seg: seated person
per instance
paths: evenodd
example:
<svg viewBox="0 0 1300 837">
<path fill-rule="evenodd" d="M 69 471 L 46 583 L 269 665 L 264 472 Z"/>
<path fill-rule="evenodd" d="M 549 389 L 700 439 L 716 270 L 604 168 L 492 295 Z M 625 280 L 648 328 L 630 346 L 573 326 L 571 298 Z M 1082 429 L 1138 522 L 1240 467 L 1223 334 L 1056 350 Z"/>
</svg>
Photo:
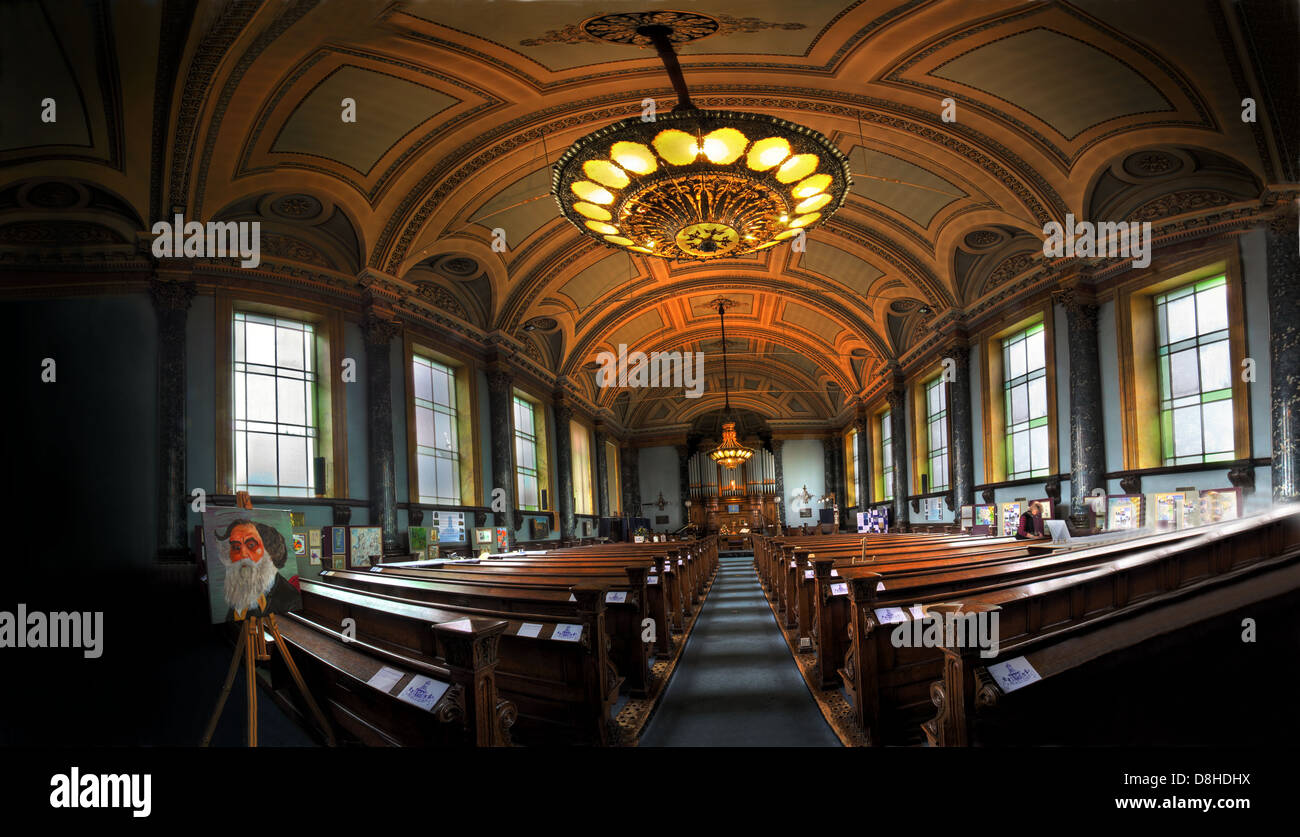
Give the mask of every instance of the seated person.
<svg viewBox="0 0 1300 837">
<path fill-rule="evenodd" d="M 1027 511 L 1020 516 L 1018 528 L 1015 538 L 1020 539 L 1026 539 L 1044 536 L 1044 525 L 1041 506 L 1039 502 L 1033 502 Z"/>
</svg>

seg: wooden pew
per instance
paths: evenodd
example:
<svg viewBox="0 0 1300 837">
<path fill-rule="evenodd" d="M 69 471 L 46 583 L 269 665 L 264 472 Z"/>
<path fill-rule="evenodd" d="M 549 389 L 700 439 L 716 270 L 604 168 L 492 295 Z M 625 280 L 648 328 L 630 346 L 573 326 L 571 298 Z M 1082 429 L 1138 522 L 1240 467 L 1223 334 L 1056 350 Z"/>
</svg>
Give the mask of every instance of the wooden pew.
<svg viewBox="0 0 1300 837">
<path fill-rule="evenodd" d="M 438 651 L 439 663 L 394 653 L 362 642 L 344 642 L 342 635 L 305 619 L 301 614 L 287 613 L 279 625 L 282 638 L 293 648 L 293 655 L 309 689 L 347 739 L 370 746 L 478 747 L 509 746 L 511 729 L 516 717 L 515 706 L 497 694 L 495 675 L 499 637 L 508 625 L 503 620 L 463 619 L 433 626 Z M 450 687 L 429 711 L 395 697 L 418 675 L 429 677 Z M 403 672 L 403 677 L 390 689 L 382 690 L 368 681 L 385 666 Z M 272 674 L 273 685 L 288 678 L 280 656 L 272 657 L 279 664 Z M 300 713 L 306 716 L 296 689 L 275 690 L 289 697 Z"/>
<path fill-rule="evenodd" d="M 605 586 L 593 585 L 531 589 L 461 585 L 378 573 L 327 571 L 318 581 L 302 581 L 303 619 L 340 635 L 346 619 L 351 619 L 358 640 L 391 653 L 439 664 L 433 626 L 469 618 L 499 619 L 508 622 L 500 636 L 495 681 L 499 694 L 516 705 L 517 719 L 511 738 L 522 744 L 607 744 L 615 740 L 611 714 L 622 680 L 608 657 L 609 644 L 605 626 Z"/>
<path fill-rule="evenodd" d="M 1003 723 L 1014 723 L 1015 710 L 1034 700 L 1036 684 L 1158 636 L 1176 631 L 1264 599 L 1300 589 L 1300 506 L 1291 505 L 1255 517 L 1207 528 L 1196 536 L 1165 543 L 1051 579 L 972 594 L 938 609 L 945 614 L 997 613 L 1001 639 L 997 659 L 980 658 L 977 649 L 944 646 L 942 676 L 931 684 L 929 693 L 937 714 L 921 726 L 931 745 L 958 746 L 980 743 L 978 721 L 997 715 Z M 1029 671 L 1018 659 L 1023 658 L 1040 679 L 1006 693 L 990 673 L 990 665 L 1016 659 L 1021 674 Z"/>
<path fill-rule="evenodd" d="M 846 655 L 842 679 L 860 725 L 874 745 L 911 735 L 929 706 L 929 684 L 942 675 L 942 652 L 933 648 L 894 647 L 890 640 L 895 628 L 881 617 L 890 608 L 904 612 L 908 621 L 916 617 L 908 613 L 913 605 L 925 608 L 1011 588 L 1028 588 L 1146 551 L 1154 544 L 1170 545 L 1196 537 L 1185 530 L 1074 550 L 1058 554 L 967 566 L 946 567 L 896 578 L 859 568 L 845 569 L 849 606 L 849 651 Z M 887 589 L 877 589 L 883 580 Z"/>
</svg>

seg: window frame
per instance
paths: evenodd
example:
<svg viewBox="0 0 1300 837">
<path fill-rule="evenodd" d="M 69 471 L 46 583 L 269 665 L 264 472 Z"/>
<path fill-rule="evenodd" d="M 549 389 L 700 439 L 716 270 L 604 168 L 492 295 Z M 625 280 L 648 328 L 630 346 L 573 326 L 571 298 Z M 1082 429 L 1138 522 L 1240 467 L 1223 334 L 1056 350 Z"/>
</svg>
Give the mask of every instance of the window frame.
<svg viewBox="0 0 1300 837">
<path fill-rule="evenodd" d="M 846 508 L 853 508 L 860 507 L 859 498 L 859 485 L 857 477 L 858 447 L 856 436 L 857 432 L 855 427 L 850 426 L 843 435 L 842 440 L 844 449 L 846 499 Z"/>
<path fill-rule="evenodd" d="M 891 409 L 887 408 L 877 414 L 875 422 L 879 436 L 879 443 L 876 448 L 879 449 L 881 502 L 890 502 L 894 499 L 892 478 L 895 472 L 891 449 L 894 430 Z M 889 421 L 890 436 L 885 436 L 885 420 Z"/>
<path fill-rule="evenodd" d="M 1055 347 L 1056 335 L 1055 303 L 1047 297 L 1038 308 L 1009 321 L 1005 320 L 982 332 L 978 342 L 980 350 L 983 469 L 983 483 L 996 483 L 1013 481 L 1008 475 L 1006 449 L 1008 425 L 1003 386 L 1005 382 L 1002 339 L 1041 323 L 1044 329 L 1044 358 L 1046 373 L 1047 423 L 1048 431 L 1048 456 L 1045 476 L 1020 478 L 1014 481 L 1033 481 L 1046 479 L 1059 472 L 1059 414 L 1056 381 Z"/>
<path fill-rule="evenodd" d="M 1005 475 L 1008 481 L 1029 480 L 1049 477 L 1051 473 L 1051 444 L 1052 426 L 1049 418 L 1052 396 L 1047 383 L 1047 346 L 1048 332 L 1045 322 L 1037 321 L 1003 336 L 998 341 L 1001 350 L 1003 362 L 1002 386 L 1004 418 L 1003 428 Z M 1043 333 L 1043 367 L 1030 370 L 1026 362 L 1026 370 L 1020 375 L 1011 379 L 1007 361 L 1012 342 L 1027 342 L 1033 333 Z M 1032 430 L 1040 427 L 1045 429 L 1048 445 L 1043 466 L 1035 470 L 1033 463 Z M 1014 453 L 1015 435 L 1023 433 L 1029 436 L 1029 468 L 1023 471 L 1012 470 L 1016 465 Z M 1037 417 L 1032 414 L 1029 389 L 1033 382 L 1039 379 L 1043 380 L 1044 394 L 1043 414 Z M 1015 390 L 1021 386 L 1025 387 L 1027 417 L 1021 422 L 1014 422 L 1012 404 Z"/>
<path fill-rule="evenodd" d="M 213 457 L 217 494 L 232 494 L 236 492 L 234 424 L 234 315 L 238 312 L 296 320 L 313 325 L 316 377 L 314 399 L 317 436 L 314 457 L 325 457 L 325 481 L 309 496 L 275 495 L 276 499 L 348 498 L 347 404 L 345 388 L 339 379 L 340 363 L 344 355 L 344 318 L 342 312 L 329 306 L 294 300 L 292 305 L 284 305 L 282 297 L 252 289 L 242 290 L 237 294 L 225 289 L 214 291 L 214 363 L 215 411 Z M 308 464 L 314 479 L 315 462 L 311 460 Z"/>
<path fill-rule="evenodd" d="M 945 491 L 950 487 L 951 459 L 951 431 L 949 418 L 948 387 L 942 372 L 937 376 L 923 379 L 921 386 L 922 402 L 925 406 L 924 420 L 924 430 L 926 474 L 930 477 L 927 493 Z M 941 422 L 943 427 L 944 446 L 937 456 L 942 457 L 944 464 L 944 481 L 941 485 L 936 482 L 934 471 L 936 455 L 930 444 L 932 426 Z M 930 391 L 937 391 L 942 399 L 942 406 L 936 415 L 930 412 Z"/>
<path fill-rule="evenodd" d="M 595 471 L 594 430 L 584 423 L 575 418 L 570 420 L 571 476 L 573 488 L 574 515 L 593 517 L 597 515 Z M 578 439 L 585 439 L 586 469 L 581 466 Z M 585 475 L 585 487 L 581 482 Z"/>
<path fill-rule="evenodd" d="M 408 333 L 404 342 L 404 351 L 406 398 L 406 434 L 408 502 L 420 506 L 454 505 L 428 502 L 420 495 L 419 476 L 419 453 L 417 439 L 414 370 L 414 362 L 417 355 L 451 368 L 455 374 L 458 458 L 460 501 L 462 507 L 482 505 L 482 484 L 479 468 L 478 386 L 478 369 L 472 358 L 436 348 L 417 334 Z"/>
<path fill-rule="evenodd" d="M 1251 421 L 1249 384 L 1241 379 L 1241 362 L 1249 355 L 1246 338 L 1244 285 L 1239 254 L 1235 241 L 1192 253 L 1147 276 L 1145 271 L 1131 271 L 1113 292 L 1120 374 L 1120 403 L 1122 427 L 1123 471 L 1187 466 L 1166 466 L 1163 461 L 1159 405 L 1160 385 L 1158 368 L 1154 298 L 1163 293 L 1221 274 L 1226 277 L 1228 316 L 1229 365 L 1232 383 L 1234 459 L 1205 463 L 1200 466 L 1210 470 L 1226 462 L 1252 458 Z"/>
<path fill-rule="evenodd" d="M 1206 404 L 1233 400 L 1230 327 L 1227 308 L 1227 277 L 1225 273 L 1188 283 L 1157 294 L 1152 299 L 1155 306 L 1157 367 L 1160 395 L 1161 459 L 1165 467 L 1190 464 L 1203 465 L 1235 460 L 1235 437 L 1232 449 L 1211 454 L 1205 452 L 1206 422 L 1203 409 Z M 1177 443 L 1173 424 L 1175 411 L 1192 405 L 1174 406 L 1174 402 L 1193 397 L 1197 399 L 1196 406 L 1201 409 L 1199 421 L 1201 440 L 1201 453 L 1179 457 L 1175 448 Z M 1208 392 L 1202 389 L 1201 350 L 1221 343 L 1228 349 L 1228 386 Z M 1190 338 L 1162 343 L 1160 333 L 1167 330 L 1169 303 L 1188 297 L 1192 298 L 1194 315 L 1197 320 L 1197 330 Z M 1172 392 L 1172 367 L 1167 373 L 1165 359 L 1195 348 L 1197 367 L 1197 391 L 1193 394 L 1175 397 Z M 1224 328 L 1203 334 L 1199 330 L 1200 299 L 1203 292 L 1219 287 L 1224 288 Z M 1227 391 L 1227 396 L 1208 400 L 1206 397 Z M 1174 345 L 1191 344 L 1177 351 L 1170 351 Z M 1169 384 L 1170 394 L 1165 396 L 1165 384 Z M 1179 458 L 1191 460 L 1195 456 L 1195 461 L 1178 462 Z M 1179 294 L 1175 299 L 1167 299 L 1172 294 Z M 1214 339 L 1206 339 L 1215 335 L 1221 335 Z"/>
</svg>

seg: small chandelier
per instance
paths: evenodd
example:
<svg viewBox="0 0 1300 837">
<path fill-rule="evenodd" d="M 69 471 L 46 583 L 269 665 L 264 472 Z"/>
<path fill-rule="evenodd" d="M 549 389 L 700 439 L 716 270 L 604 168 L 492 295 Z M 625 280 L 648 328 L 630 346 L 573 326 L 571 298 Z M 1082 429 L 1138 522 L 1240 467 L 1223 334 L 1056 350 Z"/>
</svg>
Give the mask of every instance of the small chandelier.
<svg viewBox="0 0 1300 837">
<path fill-rule="evenodd" d="M 724 312 L 733 303 L 729 300 L 717 299 L 714 303 L 719 313 L 721 329 L 724 371 L 724 394 L 725 402 L 721 441 L 709 454 L 711 460 L 727 469 L 734 469 L 748 461 L 753 456 L 753 450 L 740 443 L 736 434 L 736 423 L 732 415 L 729 400 L 729 383 L 727 367 L 727 349 Z"/>
<path fill-rule="evenodd" d="M 772 247 L 824 221 L 844 203 L 851 181 L 848 160 L 832 142 L 816 131 L 766 114 L 696 109 L 690 98 L 672 43 L 673 29 L 659 22 L 637 27 L 636 35 L 655 46 L 678 95 L 678 105 L 669 113 L 647 122 L 638 116 L 604 127 L 575 142 L 555 164 L 552 191 L 565 217 L 586 234 L 602 242 L 642 254 L 671 259 L 705 260 L 739 256 Z"/>
</svg>

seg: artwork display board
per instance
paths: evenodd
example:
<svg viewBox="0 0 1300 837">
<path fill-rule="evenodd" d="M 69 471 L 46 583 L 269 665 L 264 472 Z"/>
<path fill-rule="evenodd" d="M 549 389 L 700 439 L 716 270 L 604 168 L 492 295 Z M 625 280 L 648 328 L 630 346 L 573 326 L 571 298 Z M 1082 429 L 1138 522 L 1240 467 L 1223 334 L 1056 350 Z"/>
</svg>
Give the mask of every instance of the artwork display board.
<svg viewBox="0 0 1300 837">
<path fill-rule="evenodd" d="M 248 614 L 263 615 L 301 609 L 301 597 L 297 587 L 299 568 L 294 553 L 295 535 L 288 510 L 252 509 L 209 506 L 203 515 L 204 553 L 207 570 L 210 613 L 213 623 L 232 621 Z"/>
<path fill-rule="evenodd" d="M 1222 522 L 1239 518 L 1242 513 L 1242 489 L 1236 487 L 1203 490 L 1199 492 L 1199 524 L 1204 525 Z"/>
<path fill-rule="evenodd" d="M 1107 495 L 1107 530 L 1124 530 L 1141 528 L 1143 524 L 1143 497 L 1139 494 L 1131 495 Z"/>
<path fill-rule="evenodd" d="M 380 527 L 366 526 L 347 526 L 349 539 L 349 553 L 348 568 L 368 568 L 381 562 L 382 556 L 382 531 Z"/>
<path fill-rule="evenodd" d="M 1156 531 L 1165 531 L 1184 528 L 1194 525 L 1199 514 L 1199 497 L 1195 491 L 1178 490 L 1170 492 L 1154 492 L 1148 495 L 1146 507 L 1150 514 L 1150 520 Z"/>
<path fill-rule="evenodd" d="M 408 552 L 422 554 L 426 552 L 429 544 L 429 528 L 422 526 L 412 526 L 408 528 Z"/>
<path fill-rule="evenodd" d="M 1027 502 L 1022 499 L 1004 502 L 1000 506 L 1000 514 L 998 519 L 999 527 L 998 534 L 1004 537 L 1013 536 L 1017 533 L 1019 526 L 1019 517 L 1028 507 Z"/>
<path fill-rule="evenodd" d="M 974 515 L 971 530 L 972 535 L 986 536 L 991 534 L 996 530 L 995 522 L 996 506 L 992 504 L 976 504 L 973 508 Z"/>
</svg>

